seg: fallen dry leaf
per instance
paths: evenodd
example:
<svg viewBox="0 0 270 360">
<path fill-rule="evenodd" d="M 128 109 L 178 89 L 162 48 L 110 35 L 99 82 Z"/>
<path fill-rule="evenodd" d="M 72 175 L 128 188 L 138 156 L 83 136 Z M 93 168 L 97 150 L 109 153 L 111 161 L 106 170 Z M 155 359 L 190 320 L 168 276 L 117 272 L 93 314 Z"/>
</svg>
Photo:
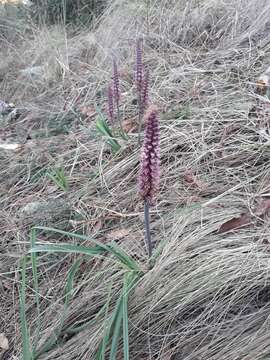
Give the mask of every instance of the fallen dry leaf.
<svg viewBox="0 0 270 360">
<path fill-rule="evenodd" d="M 250 224 L 251 224 L 252 220 L 252 214 L 250 213 L 242 213 L 240 217 L 236 218 L 233 218 L 221 225 L 221 226 L 218 231 L 219 234 L 227 232 L 233 230 L 241 228 Z M 268 199 L 262 199 L 262 200 L 256 207 L 253 212 L 253 214 L 262 219 L 263 218 L 270 212 L 270 199 L 266 198 Z"/>
<path fill-rule="evenodd" d="M 9 344 L 8 340 L 4 334 L 5 333 L 0 333 L 0 349 L 6 350 L 5 351 L 9 349 Z"/>
<path fill-rule="evenodd" d="M 249 225 L 251 222 L 251 215 L 249 214 L 243 214 L 238 218 L 233 218 L 221 225 L 218 231 L 219 234 L 221 234 L 232 230 L 241 228 L 241 227 Z"/>
</svg>

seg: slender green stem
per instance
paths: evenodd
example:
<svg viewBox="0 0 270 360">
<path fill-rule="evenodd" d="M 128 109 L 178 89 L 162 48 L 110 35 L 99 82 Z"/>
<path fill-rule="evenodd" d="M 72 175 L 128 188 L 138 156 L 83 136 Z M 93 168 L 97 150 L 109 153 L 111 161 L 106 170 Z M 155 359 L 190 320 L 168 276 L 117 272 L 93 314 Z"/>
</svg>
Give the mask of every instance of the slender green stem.
<svg viewBox="0 0 270 360">
<path fill-rule="evenodd" d="M 30 345 L 30 339 L 29 330 L 27 325 L 26 314 L 26 268 L 27 260 L 26 256 L 24 256 L 21 261 L 20 268 L 21 279 L 19 292 L 20 314 L 20 321 L 23 347 L 22 352 L 22 359 L 25 360 L 33 360 L 33 354 Z"/>
<path fill-rule="evenodd" d="M 147 199 L 145 199 L 144 202 L 144 212 L 145 230 L 145 242 L 147 247 L 149 259 L 151 257 L 152 253 L 152 245 L 150 229 L 150 220 L 149 207 L 149 203 Z"/>
<path fill-rule="evenodd" d="M 36 337 L 33 348 L 33 354 L 34 352 L 35 354 L 38 341 L 38 339 L 40 335 L 41 324 L 40 317 L 41 313 L 40 309 L 39 292 L 38 278 L 37 261 L 37 254 L 35 253 L 31 253 L 32 272 L 33 276 L 33 284 L 35 293 L 35 297 L 37 312 L 37 320 Z M 31 249 L 32 248 L 34 248 L 36 244 L 36 229 L 32 228 L 30 234 Z"/>
<path fill-rule="evenodd" d="M 123 330 L 123 334 L 124 354 L 124 360 L 129 360 L 129 338 L 128 319 L 128 290 L 129 282 L 132 282 L 132 277 L 131 279 L 130 273 L 126 273 L 124 277 L 123 292 L 122 312 L 123 312 L 122 316 L 123 322 L 123 326 L 122 324 Z"/>
</svg>

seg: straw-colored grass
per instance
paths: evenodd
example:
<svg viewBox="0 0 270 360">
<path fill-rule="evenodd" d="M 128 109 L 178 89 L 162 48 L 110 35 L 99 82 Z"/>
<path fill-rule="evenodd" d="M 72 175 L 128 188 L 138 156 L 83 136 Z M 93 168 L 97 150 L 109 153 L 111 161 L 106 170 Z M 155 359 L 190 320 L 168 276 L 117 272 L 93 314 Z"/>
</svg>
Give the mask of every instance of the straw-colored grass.
<svg viewBox="0 0 270 360">
<path fill-rule="evenodd" d="M 0 330 L 9 338 L 10 350 L 4 355 L 6 360 L 22 354 L 22 338 L 19 323 L 19 289 L 21 281 L 18 270 L 21 257 L 30 249 L 30 227 L 40 225 L 88 235 L 104 245 L 113 241 L 138 263 L 143 274 L 128 296 L 128 320 L 129 343 L 120 339 L 118 359 L 123 359 L 121 349 L 129 347 L 129 359 L 196 360 L 266 360 L 270 358 L 269 322 L 270 318 L 270 289 L 269 218 L 255 215 L 262 201 L 269 198 L 269 100 L 254 93 L 255 79 L 269 66 L 270 44 L 269 26 L 270 4 L 267 0 L 189 1 L 182 0 L 136 1 L 113 0 L 92 29 L 79 32 L 59 26 L 40 30 L 32 27 L 25 35 L 25 39 L 5 45 L 1 51 L 5 58 L 0 61 L 0 98 L 12 102 L 24 111 L 18 119 L 3 123 L 0 130 L 0 141 L 21 143 L 21 147 L 15 152 L 0 150 L 0 203 L 0 303 L 1 321 Z M 41 355 L 38 359 L 93 359 L 104 337 L 104 332 L 122 289 L 126 269 L 118 264 L 111 255 L 83 260 L 74 276 L 69 304 L 66 310 L 65 291 L 70 269 L 80 254 L 40 253 L 37 264 L 39 315 L 36 306 L 36 297 L 30 262 L 26 263 L 25 311 L 32 345 L 37 339 L 39 348 L 54 334 L 65 317 L 57 345 Z M 96 130 L 95 103 L 105 110 L 107 84 L 111 74 L 112 55 L 116 56 L 121 70 L 121 112 L 124 119 L 133 119 L 135 115 L 133 75 L 135 41 L 140 36 L 144 37 L 144 59 L 151 73 L 150 100 L 160 107 L 161 167 L 161 188 L 156 206 L 151 209 L 151 230 L 156 250 L 154 267 L 148 271 L 143 229 L 143 204 L 137 193 L 137 180 L 139 155 L 136 132 L 130 133 L 128 140 L 118 139 L 122 149 L 114 155 Z M 36 239 L 42 244 L 63 243 L 91 246 L 91 242 L 49 232 L 41 232 Z M 218 233 L 221 224 L 243 213 L 253 213 L 251 226 L 225 233 Z M 56 169 L 63 169 L 68 185 L 65 191 L 49 176 Z M 29 77 L 22 71 L 28 67 L 40 67 L 41 73 Z M 95 114 L 88 117 L 81 114 L 81 106 L 87 106 Z M 106 312 L 97 318 L 98 311 L 106 305 Z M 254 105 L 258 111 L 249 114 Z"/>
</svg>

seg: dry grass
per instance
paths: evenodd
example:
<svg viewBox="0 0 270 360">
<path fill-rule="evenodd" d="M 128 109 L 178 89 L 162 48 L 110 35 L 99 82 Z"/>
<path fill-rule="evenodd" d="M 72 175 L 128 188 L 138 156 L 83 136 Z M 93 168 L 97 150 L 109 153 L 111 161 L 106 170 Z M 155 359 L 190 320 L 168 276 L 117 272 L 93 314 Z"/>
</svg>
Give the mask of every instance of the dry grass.
<svg viewBox="0 0 270 360">
<path fill-rule="evenodd" d="M 257 219 L 250 227 L 220 235 L 217 230 L 224 222 L 247 211 L 252 211 L 262 199 L 269 197 L 269 101 L 254 94 L 253 84 L 259 74 L 269 66 L 270 41 L 269 30 L 270 4 L 265 0 L 197 1 L 151 1 L 148 9 L 145 1 L 133 2 L 114 0 L 92 32 L 76 33 L 58 27 L 33 31 L 23 40 L 5 47 L 6 61 L 0 64 L 3 77 L 0 87 L 1 98 L 13 102 L 24 109 L 21 117 L 1 126 L 0 140 L 23 143 L 16 153 L 0 150 L 1 167 L 0 258 L 1 277 L 0 296 L 2 321 L 0 331 L 5 333 L 10 342 L 10 350 L 3 359 L 8 359 L 21 354 L 21 340 L 18 323 L 18 260 L 29 247 L 29 228 L 41 224 L 88 234 L 103 242 L 115 240 L 145 268 L 146 254 L 143 242 L 143 208 L 137 193 L 138 152 L 136 134 L 131 134 L 128 142 L 123 141 L 120 153 L 113 156 L 95 132 L 95 118 L 83 117 L 77 109 L 84 104 L 92 108 L 95 100 L 104 105 L 106 83 L 110 76 L 112 53 L 118 57 L 122 69 L 123 117 L 129 119 L 134 116 L 134 90 L 132 83 L 134 57 L 131 52 L 137 36 L 143 35 L 145 40 L 145 58 L 151 73 L 151 100 L 162 108 L 161 133 L 162 181 L 158 204 L 152 211 L 153 238 L 161 248 L 154 267 L 142 277 L 129 302 L 130 330 L 130 359 L 210 360 L 265 360 L 270 358 L 269 324 L 270 314 L 269 298 L 270 294 L 269 218 Z M 105 319 L 101 318 L 91 327 L 74 334 L 69 329 L 92 319 L 106 301 L 110 286 L 112 299 L 109 314 L 118 295 L 124 271 L 109 258 L 96 261 L 85 261 L 75 281 L 73 296 L 64 326 L 62 342 L 39 359 L 92 359 L 103 334 Z M 67 272 L 77 256 L 49 255 L 41 258 L 39 265 L 41 316 L 37 316 L 31 284 L 28 289 L 27 318 L 34 338 L 36 323 L 40 323 L 40 343 L 44 342 L 58 325 L 63 311 L 63 293 Z M 56 166 L 64 167 L 69 183 L 69 192 L 63 193 L 46 175 L 46 170 Z M 42 66 L 42 76 L 27 78 L 20 71 L 29 66 Z M 49 235 L 39 237 L 40 241 L 59 242 L 76 241 Z M 42 210 L 25 211 L 25 206 L 34 202 L 43 203 Z M 196 175 L 197 183 L 187 181 L 187 169 Z M 249 117 L 249 110 L 257 103 L 260 111 Z"/>
</svg>

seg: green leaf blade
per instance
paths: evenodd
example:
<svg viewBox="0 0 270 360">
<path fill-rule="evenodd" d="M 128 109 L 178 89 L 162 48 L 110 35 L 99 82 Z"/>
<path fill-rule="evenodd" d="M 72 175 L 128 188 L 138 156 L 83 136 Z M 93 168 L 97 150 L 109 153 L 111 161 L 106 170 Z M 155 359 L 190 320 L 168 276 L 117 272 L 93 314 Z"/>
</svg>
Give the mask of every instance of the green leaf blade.
<svg viewBox="0 0 270 360">
<path fill-rule="evenodd" d="M 26 317 L 26 268 L 27 258 L 23 256 L 20 273 L 21 271 L 21 284 L 19 292 L 20 318 L 21 332 L 22 336 L 23 348 L 23 360 L 32 360 L 33 356 L 30 345 L 30 341 L 29 334 Z"/>
</svg>

